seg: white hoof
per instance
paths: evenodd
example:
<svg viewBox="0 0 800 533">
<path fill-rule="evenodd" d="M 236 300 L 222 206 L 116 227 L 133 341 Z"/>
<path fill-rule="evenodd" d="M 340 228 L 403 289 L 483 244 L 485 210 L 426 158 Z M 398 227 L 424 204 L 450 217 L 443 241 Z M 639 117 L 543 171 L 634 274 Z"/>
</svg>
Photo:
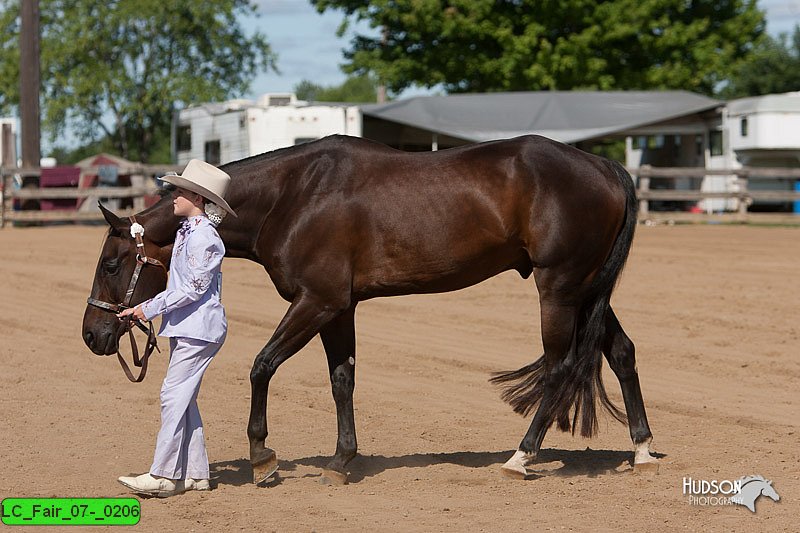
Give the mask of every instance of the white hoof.
<svg viewBox="0 0 800 533">
<path fill-rule="evenodd" d="M 528 474 L 526 466 L 533 462 L 535 455 L 524 452 L 518 449 L 511 458 L 500 468 L 504 476 L 514 479 L 525 479 Z"/>
<path fill-rule="evenodd" d="M 650 473 L 654 474 L 658 472 L 659 466 L 659 462 L 657 458 L 651 455 L 650 450 L 650 445 L 652 441 L 652 438 L 636 445 L 634 461 L 634 472 L 641 473 Z"/>
</svg>

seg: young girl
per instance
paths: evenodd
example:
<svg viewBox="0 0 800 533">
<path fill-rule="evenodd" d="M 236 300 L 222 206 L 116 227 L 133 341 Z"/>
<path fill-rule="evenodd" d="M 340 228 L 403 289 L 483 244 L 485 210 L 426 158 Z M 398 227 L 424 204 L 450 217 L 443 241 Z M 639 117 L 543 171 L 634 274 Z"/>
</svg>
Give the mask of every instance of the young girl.
<svg viewBox="0 0 800 533">
<path fill-rule="evenodd" d="M 226 250 L 215 228 L 227 213 L 235 214 L 224 198 L 231 178 L 225 172 L 200 160 L 190 160 L 182 175 L 166 175 L 161 180 L 177 187 L 173 194 L 173 209 L 176 216 L 185 217 L 177 233 L 173 248 L 167 289 L 138 306 L 121 312 L 118 317 L 131 315 L 140 320 L 151 320 L 159 314 L 163 315 L 159 335 L 170 337 L 170 362 L 161 390 L 161 428 L 158 435 L 153 463 L 149 472 L 135 477 L 121 476 L 118 481 L 136 493 L 165 497 L 191 490 L 209 490 L 209 468 L 202 423 L 196 400 L 204 372 L 224 342 L 227 326 L 224 310 L 220 301 L 220 268 Z"/>
</svg>

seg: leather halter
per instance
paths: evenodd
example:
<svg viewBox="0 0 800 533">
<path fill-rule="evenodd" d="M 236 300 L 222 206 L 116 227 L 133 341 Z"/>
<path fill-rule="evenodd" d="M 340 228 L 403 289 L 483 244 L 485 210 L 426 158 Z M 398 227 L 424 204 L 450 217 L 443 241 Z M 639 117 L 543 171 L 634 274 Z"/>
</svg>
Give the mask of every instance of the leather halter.
<svg viewBox="0 0 800 533">
<path fill-rule="evenodd" d="M 139 376 L 135 377 L 117 348 L 117 357 L 127 378 L 132 382 L 141 382 L 146 375 L 148 360 L 154 348 L 160 353 L 157 343 L 157 338 L 151 321 L 147 321 L 148 325 L 146 326 L 131 314 L 121 319 L 124 324 L 125 330 L 129 335 L 133 356 L 134 366 L 141 368 Z M 131 302 L 143 267 L 148 264 L 160 267 L 167 273 L 166 266 L 158 260 L 147 256 L 141 232 L 133 234 L 136 241 L 137 252 L 136 257 L 136 266 L 122 303 L 116 304 L 106 302 L 90 297 L 86 300 L 88 304 L 116 314 L 131 307 Z M 139 353 L 133 333 L 134 325 L 148 335 L 144 352 L 140 359 Z M 132 225 L 136 223 L 135 215 L 128 217 Z"/>
</svg>

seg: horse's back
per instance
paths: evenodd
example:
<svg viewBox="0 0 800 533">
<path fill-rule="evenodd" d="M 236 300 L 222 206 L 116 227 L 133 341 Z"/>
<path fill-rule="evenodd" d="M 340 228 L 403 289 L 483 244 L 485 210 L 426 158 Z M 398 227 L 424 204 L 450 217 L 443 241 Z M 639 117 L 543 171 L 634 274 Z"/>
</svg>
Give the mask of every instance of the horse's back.
<svg viewBox="0 0 800 533">
<path fill-rule="evenodd" d="M 402 232 L 395 233 L 400 249 L 430 245 L 430 254 L 441 253 L 443 242 L 424 238 L 422 233 L 434 226 L 448 234 L 448 243 L 477 253 L 482 249 L 507 247 L 524 248 L 535 265 L 544 266 L 560 263 L 570 257 L 577 259 L 590 255 L 606 255 L 600 248 L 610 246 L 624 219 L 626 200 L 625 190 L 608 160 L 541 136 L 530 135 L 511 139 L 482 143 L 436 152 L 411 153 L 394 150 L 375 143 L 357 140 L 347 143 L 355 148 L 362 175 L 337 176 L 337 179 L 350 180 L 367 189 L 366 202 L 360 206 L 369 221 L 381 220 L 395 228 L 408 230 L 404 240 Z M 396 225 L 395 220 L 415 218 L 426 223 Z"/>
<path fill-rule="evenodd" d="M 510 268 L 527 277 L 534 265 L 555 261 L 585 245 L 580 220 L 596 220 L 591 211 L 614 194 L 607 178 L 608 166 L 599 158 L 543 137 L 531 136 L 471 145 L 437 152 L 412 153 L 396 150 L 368 140 L 335 135 L 305 146 L 284 160 L 283 179 L 292 181 L 281 186 L 287 199 L 283 214 L 286 226 L 279 229 L 287 238 L 280 248 L 294 250 L 298 257 L 314 257 L 327 264 L 341 264 L 351 278 L 354 292 L 366 297 L 417 292 L 440 292 L 466 287 Z M 551 236 L 574 235 L 575 245 Z M 314 262 L 307 263 L 296 268 L 314 269 Z"/>
</svg>

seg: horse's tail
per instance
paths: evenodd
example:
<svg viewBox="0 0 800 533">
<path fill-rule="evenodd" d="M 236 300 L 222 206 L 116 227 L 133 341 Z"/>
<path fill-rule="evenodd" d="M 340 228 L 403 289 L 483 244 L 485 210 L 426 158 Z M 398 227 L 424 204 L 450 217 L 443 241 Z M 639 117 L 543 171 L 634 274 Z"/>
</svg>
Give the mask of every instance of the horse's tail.
<svg viewBox="0 0 800 533">
<path fill-rule="evenodd" d="M 624 220 L 608 257 L 589 287 L 578 316 L 574 359 L 568 374 L 560 385 L 545 414 L 548 426 L 555 420 L 562 431 L 570 431 L 570 424 L 574 435 L 579 419 L 582 436 L 589 437 L 595 434 L 597 429 L 596 401 L 597 397 L 613 417 L 623 423 L 627 422 L 626 416 L 609 398 L 602 382 L 602 347 L 605 334 L 605 322 L 611 296 L 628 257 L 636 226 L 638 206 L 633 179 L 619 162 L 608 162 L 611 169 L 616 175 L 625 193 L 626 208 Z M 510 404 L 517 413 L 526 416 L 538 406 L 543 398 L 546 373 L 544 355 L 534 362 L 515 371 L 495 373 L 490 382 L 503 386 L 502 399 Z M 571 423 L 569 414 L 574 405 L 574 411 Z"/>
</svg>

